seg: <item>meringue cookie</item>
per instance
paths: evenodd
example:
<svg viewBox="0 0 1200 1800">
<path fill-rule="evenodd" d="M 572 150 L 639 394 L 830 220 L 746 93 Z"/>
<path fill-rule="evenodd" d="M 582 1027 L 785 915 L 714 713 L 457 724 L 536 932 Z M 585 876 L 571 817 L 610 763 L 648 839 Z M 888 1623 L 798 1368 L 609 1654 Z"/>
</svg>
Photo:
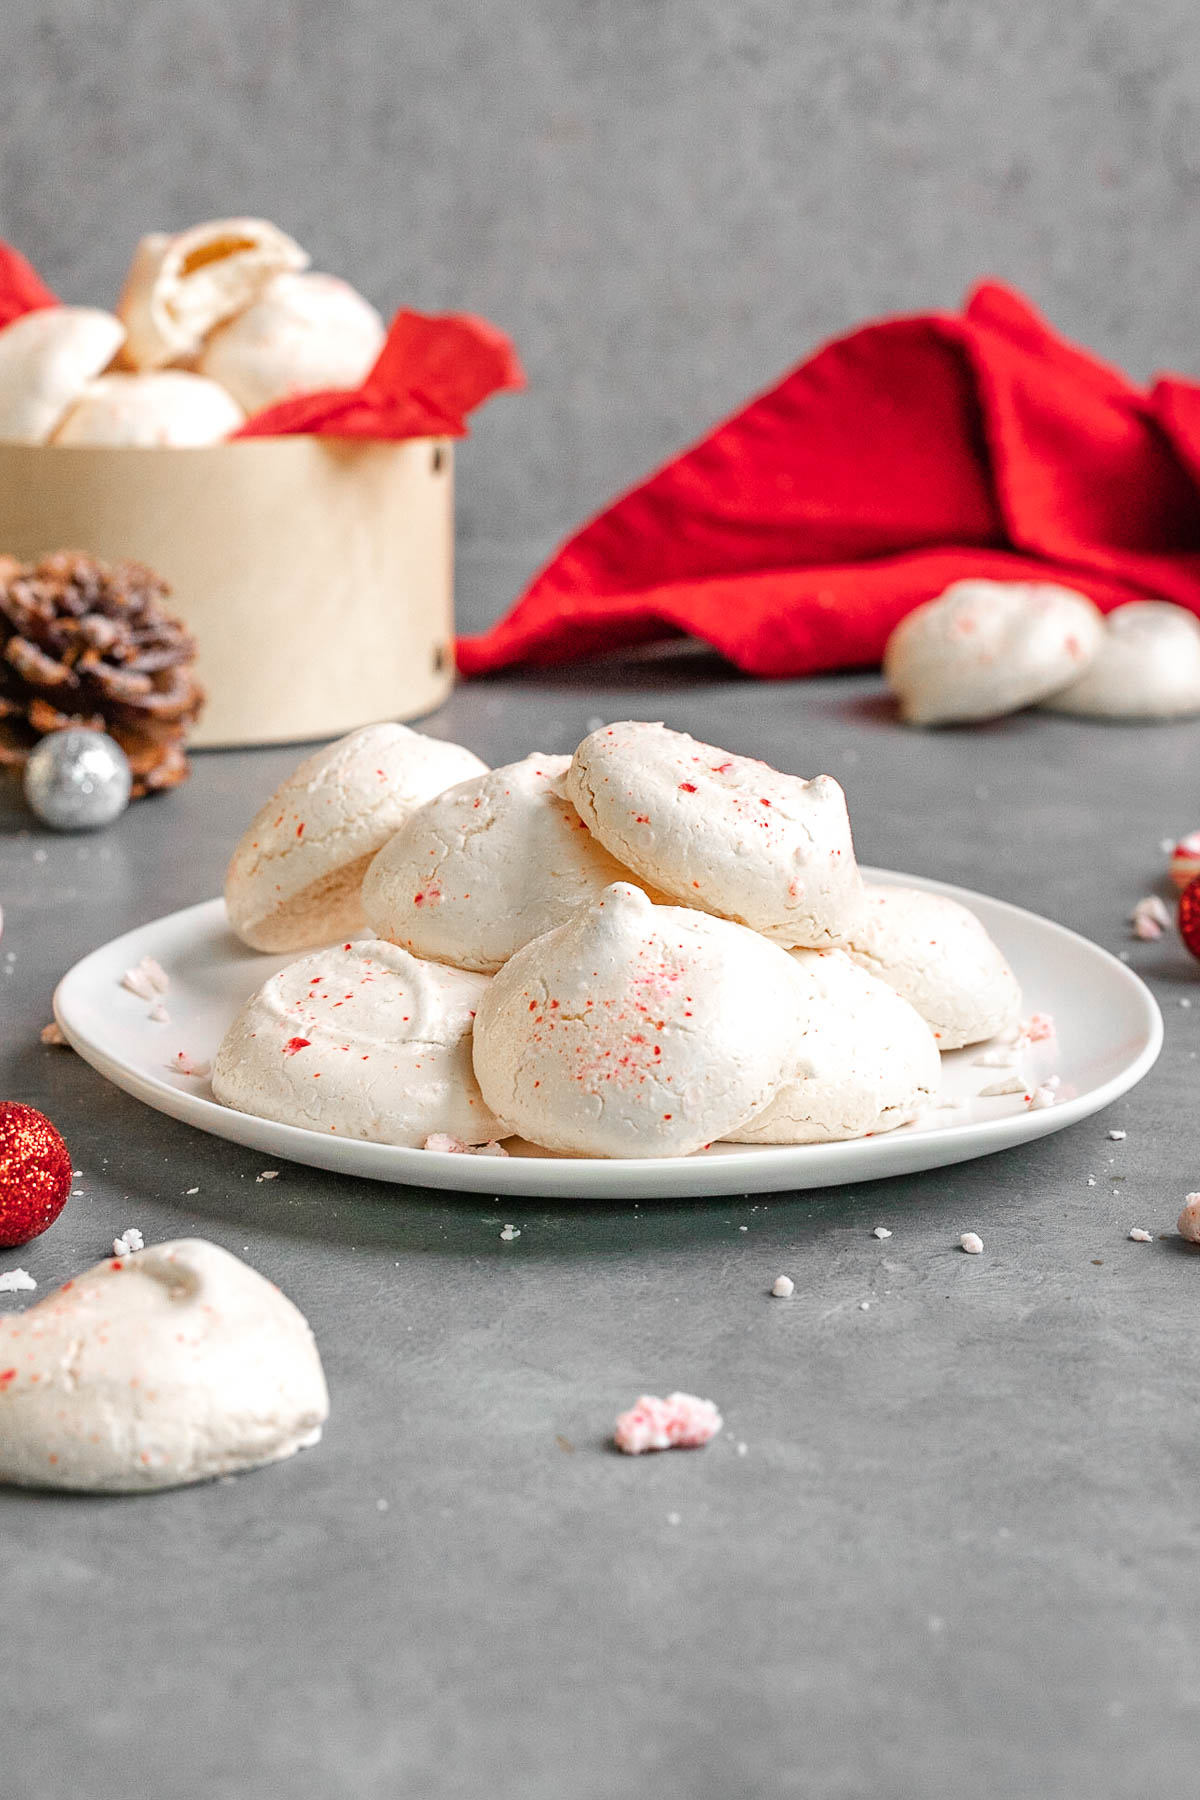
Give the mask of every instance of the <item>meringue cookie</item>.
<svg viewBox="0 0 1200 1800">
<path fill-rule="evenodd" d="M 486 1143 L 506 1135 L 481 1098 L 471 1063 L 471 1027 L 488 985 L 488 977 L 421 961 L 395 945 L 367 940 L 314 952 L 273 975 L 244 1006 L 225 1035 L 212 1067 L 212 1088 L 217 1100 L 233 1109 L 291 1125 L 373 1142 L 422 1147 L 431 1135 L 445 1135 L 468 1144 Z"/>
<path fill-rule="evenodd" d="M 553 1151 L 604 1157 L 685 1156 L 745 1124 L 764 1108 L 796 1065 L 798 1037 L 793 972 L 787 953 L 744 927 L 689 909 L 655 906 L 640 889 L 618 882 L 565 924 L 526 945 L 495 975 L 478 1008 L 473 1061 L 485 1101 L 511 1130 Z"/>
<path fill-rule="evenodd" d="M 307 757 L 260 810 L 236 846 L 226 875 L 225 898 L 231 926 L 248 945 L 267 952 L 302 949 L 354 933 L 364 925 L 359 892 L 369 861 L 418 808 L 452 784 L 486 771 L 486 765 L 464 747 L 421 735 L 400 724 L 387 723 L 361 728 Z"/>
<path fill-rule="evenodd" d="M 1022 995 L 1015 977 L 975 914 L 949 898 L 909 888 L 866 886 L 864 911 L 852 934 L 848 952 L 852 960 L 900 994 L 930 1026 L 941 1050 L 947 1051 L 986 1039 L 1018 1022 Z"/>
<path fill-rule="evenodd" d="M 931 1101 L 940 1084 L 940 1057 L 931 1031 L 914 1009 L 891 988 L 855 965 L 844 952 L 793 951 L 794 1003 L 804 1036 L 790 1075 L 769 1105 L 741 1127 L 724 1134 L 732 1141 L 758 1144 L 824 1142 L 889 1131 L 911 1121 Z"/>
<path fill-rule="evenodd" d="M 576 811 L 552 786 L 569 768 L 569 757 L 534 754 L 449 789 L 422 807 L 376 856 L 364 877 L 361 905 L 375 933 L 422 956 L 470 969 L 495 971 L 527 942 L 564 923 L 580 905 L 588 904 L 612 883 L 628 879 L 629 873 L 591 835 Z"/>
<path fill-rule="evenodd" d="M 125 329 L 115 316 L 93 308 L 54 306 L 24 314 L 0 329 L 0 441 L 33 444 L 45 444 L 90 381 L 108 366 L 124 341 Z"/>
<path fill-rule="evenodd" d="M 197 447 L 221 442 L 236 432 L 245 419 L 241 407 L 220 385 L 199 375 L 173 370 L 141 374 L 117 373 L 100 376 L 87 384 L 54 433 L 54 443 L 69 446 Z"/>
<path fill-rule="evenodd" d="M 1033 704 L 1067 686 L 1083 672 L 1098 651 L 1103 635 L 1103 617 L 1090 600 L 1070 589 L 1051 584 L 966 580 L 952 584 L 938 597 L 918 607 L 903 620 L 888 640 L 883 659 L 884 676 L 899 700 L 902 717 L 909 723 L 927 725 L 995 718 Z"/>
<path fill-rule="evenodd" d="M 183 1239 L 101 1262 L 25 1312 L 0 1318 L 0 1482 L 98 1492 L 137 1492 L 173 1487 L 287 1458 L 318 1441 L 328 1412 L 328 1393 L 313 1335 L 301 1313 L 276 1287 L 233 1255 L 205 1240 Z"/>
<path fill-rule="evenodd" d="M 1100 646 L 1094 660 L 1078 680 L 1041 703 L 1046 709 L 1079 716 L 1161 720 L 1200 714 L 1200 624 L 1190 612 L 1173 603 L 1148 601 L 1123 604 L 1108 613 Z"/>
<path fill-rule="evenodd" d="M 861 902 L 861 888 L 843 792 L 837 782 L 824 774 L 811 781 L 780 773 L 762 762 L 731 754 L 658 724 L 630 721 L 599 728 L 579 745 L 561 787 L 591 831 L 616 858 L 659 892 L 679 903 L 739 922 L 785 945 L 818 947 L 843 941 Z"/>
<path fill-rule="evenodd" d="M 272 224 L 261 219 L 237 218 L 202 223 L 176 234 L 151 234 L 140 241 L 116 309 L 128 332 L 122 362 L 136 369 L 154 368 L 194 356 L 211 330 L 251 304 L 276 273 L 307 268 L 309 257 L 298 244 Z"/>
<path fill-rule="evenodd" d="M 381 316 L 353 287 L 333 276 L 315 273 L 285 273 L 274 276 L 248 308 L 214 331 L 201 353 L 196 368 L 225 387 L 248 413 L 254 413 L 292 395 L 328 389 L 351 389 L 360 385 L 382 350 L 385 334 Z"/>
</svg>

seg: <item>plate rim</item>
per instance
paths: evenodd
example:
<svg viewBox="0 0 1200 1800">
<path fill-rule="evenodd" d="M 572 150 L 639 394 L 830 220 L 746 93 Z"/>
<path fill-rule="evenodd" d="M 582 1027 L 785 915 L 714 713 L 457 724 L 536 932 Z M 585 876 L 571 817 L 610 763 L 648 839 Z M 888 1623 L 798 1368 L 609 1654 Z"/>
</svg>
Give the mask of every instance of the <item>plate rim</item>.
<svg viewBox="0 0 1200 1800">
<path fill-rule="evenodd" d="M 485 1158 L 342 1138 L 236 1111 L 203 1094 L 189 1093 L 112 1056 L 74 1017 L 74 990 L 87 983 L 91 965 L 116 957 L 124 945 L 151 931 L 224 915 L 224 900 L 217 896 L 151 919 L 101 944 L 76 961 L 57 984 L 53 998 L 54 1016 L 72 1048 L 101 1076 L 146 1105 L 202 1132 L 309 1167 L 395 1185 L 536 1198 L 610 1199 L 640 1197 L 669 1199 L 822 1188 L 915 1173 L 991 1154 L 1052 1134 L 1100 1111 L 1140 1082 L 1156 1063 L 1165 1039 L 1162 1011 L 1145 981 L 1121 959 L 1071 928 L 1014 903 L 932 878 L 862 865 L 862 876 L 874 885 L 910 887 L 951 898 L 968 907 L 979 902 L 1082 949 L 1103 963 L 1141 1010 L 1145 1041 L 1130 1063 L 1099 1086 L 1040 1111 L 821 1144 L 722 1146 L 715 1154 L 686 1157 L 609 1159 L 551 1156 Z M 895 1163 L 897 1145 L 929 1146 L 938 1144 L 936 1159 L 914 1150 L 910 1169 L 874 1168 L 875 1163 Z M 805 1166 L 831 1161 L 836 1172 L 805 1179 Z M 347 1150 L 365 1166 L 346 1169 L 343 1156 Z M 564 1194 L 574 1179 L 589 1191 Z"/>
</svg>

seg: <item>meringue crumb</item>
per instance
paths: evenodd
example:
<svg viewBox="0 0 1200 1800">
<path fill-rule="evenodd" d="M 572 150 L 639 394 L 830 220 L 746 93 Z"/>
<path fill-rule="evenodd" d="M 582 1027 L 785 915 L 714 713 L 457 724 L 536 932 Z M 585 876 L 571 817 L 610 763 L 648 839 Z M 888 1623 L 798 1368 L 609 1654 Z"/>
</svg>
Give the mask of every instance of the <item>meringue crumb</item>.
<svg viewBox="0 0 1200 1800">
<path fill-rule="evenodd" d="M 889 1239 L 892 1235 L 892 1230 L 882 1226 L 878 1226 L 873 1229 L 872 1235 L 877 1239 L 882 1240 Z"/>
<path fill-rule="evenodd" d="M 113 1243 L 113 1255 L 119 1257 L 123 1257 L 144 1249 L 145 1241 L 142 1232 L 136 1227 L 128 1227 Z"/>
<path fill-rule="evenodd" d="M 859 1310 L 865 1311 L 870 1309 L 870 1302 L 864 1301 L 859 1303 Z"/>
<path fill-rule="evenodd" d="M 1188 1193 L 1185 1198 L 1185 1205 L 1178 1218 L 1177 1229 L 1180 1235 L 1190 1242 L 1200 1243 L 1200 1193 Z"/>
<path fill-rule="evenodd" d="M 444 1133 L 436 1133 L 428 1135 L 422 1146 L 424 1150 L 444 1153 L 507 1157 L 509 1153 L 498 1141 L 492 1140 L 483 1146 L 471 1147 L 466 1142 Z"/>
<path fill-rule="evenodd" d="M 193 1061 L 185 1051 L 179 1050 L 166 1066 L 174 1072 L 197 1079 L 206 1079 L 211 1073 L 211 1063 L 207 1061 Z"/>
<path fill-rule="evenodd" d="M 119 984 L 140 998 L 153 1001 L 157 995 L 166 994 L 171 982 L 162 966 L 152 957 L 144 956 L 135 967 L 125 971 Z"/>
<path fill-rule="evenodd" d="M 156 999 L 154 1003 L 150 1008 L 147 1016 L 153 1022 L 161 1024 L 170 1024 L 170 1015 L 160 999 Z"/>
<path fill-rule="evenodd" d="M 43 1045 L 59 1047 L 70 1047 L 66 1037 L 56 1020 L 53 1020 L 41 1029 L 40 1040 Z"/>
<path fill-rule="evenodd" d="M 23 1291 L 34 1291 L 37 1287 L 37 1281 L 24 1269 L 19 1267 L 9 1270 L 0 1272 L 0 1293 L 11 1293 Z"/>
<path fill-rule="evenodd" d="M 199 1187 L 192 1187 L 185 1191 L 185 1197 L 197 1195 L 200 1191 Z"/>
<path fill-rule="evenodd" d="M 747 1455 L 749 1446 L 745 1441 L 740 1441 L 735 1444 L 735 1449 L 736 1453 L 739 1457 L 743 1457 Z"/>
<path fill-rule="evenodd" d="M 1132 1228 L 1128 1234 L 1130 1240 L 1140 1243 L 1147 1243 L 1153 1241 L 1152 1236 L 1149 1232 L 1142 1228 Z"/>
<path fill-rule="evenodd" d="M 973 1066 L 986 1067 L 994 1067 L 1000 1069 L 1011 1069 L 1017 1066 L 1018 1058 L 1012 1049 L 994 1048 L 985 1051 L 973 1060 Z"/>
<path fill-rule="evenodd" d="M 1130 916 L 1130 923 L 1133 936 L 1144 941 L 1153 941 L 1159 939 L 1172 922 L 1171 915 L 1162 899 L 1156 895 L 1149 895 L 1139 900 L 1135 905 Z"/>
<path fill-rule="evenodd" d="M 1021 1024 L 1020 1034 L 1029 1044 L 1048 1040 L 1056 1034 L 1055 1022 L 1051 1014 L 1036 1012 Z"/>
<path fill-rule="evenodd" d="M 1107 1132 L 1107 1136 L 1110 1141 L 1117 1142 L 1125 1140 L 1127 1136 L 1127 1132 L 1122 1129 L 1111 1129 Z"/>
<path fill-rule="evenodd" d="M 1026 1083 L 1019 1075 L 1014 1074 L 979 1090 L 979 1098 L 998 1097 L 1026 1093 Z"/>
<path fill-rule="evenodd" d="M 770 1291 L 773 1297 L 786 1298 L 793 1296 L 795 1284 L 793 1280 L 786 1275 L 780 1275 L 775 1280 Z"/>
<path fill-rule="evenodd" d="M 499 1235 L 502 1241 L 509 1242 L 513 1241 L 521 1235 L 520 1229 L 509 1223 L 504 1226 Z"/>
<path fill-rule="evenodd" d="M 714 1403 L 684 1392 L 674 1392 L 664 1399 L 654 1395 L 642 1395 L 632 1408 L 617 1417 L 613 1434 L 616 1447 L 626 1454 L 637 1455 L 648 1451 L 675 1448 L 697 1448 L 706 1444 L 721 1431 L 723 1421 Z"/>
<path fill-rule="evenodd" d="M 984 1247 L 981 1239 L 975 1232 L 965 1232 L 960 1238 L 960 1248 L 967 1254 L 977 1255 L 982 1253 Z"/>
<path fill-rule="evenodd" d="M 1059 1083 L 1057 1079 L 1053 1079 L 1034 1088 L 1028 1099 L 1028 1110 L 1039 1110 L 1047 1108 L 1057 1103 Z"/>
<path fill-rule="evenodd" d="M 256 1184 L 268 1181 L 272 1181 L 278 1178 L 280 1171 L 272 1169 L 262 1171 L 256 1178 Z"/>
</svg>

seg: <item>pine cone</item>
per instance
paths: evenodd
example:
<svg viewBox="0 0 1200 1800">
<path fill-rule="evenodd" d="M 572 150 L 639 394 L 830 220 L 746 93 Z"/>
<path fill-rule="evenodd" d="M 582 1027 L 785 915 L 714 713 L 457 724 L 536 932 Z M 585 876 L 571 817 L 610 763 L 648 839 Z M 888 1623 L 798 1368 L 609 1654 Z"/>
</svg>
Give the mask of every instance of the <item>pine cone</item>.
<svg viewBox="0 0 1200 1800">
<path fill-rule="evenodd" d="M 146 567 L 133 562 L 107 564 L 82 553 L 62 551 L 29 566 L 0 555 L 0 763 L 21 766 L 39 736 L 71 725 L 106 730 L 126 751 L 133 773 L 133 797 L 176 786 L 190 773 L 183 746 L 205 696 L 191 673 L 196 645 L 181 622 L 161 609 L 170 587 Z"/>
</svg>

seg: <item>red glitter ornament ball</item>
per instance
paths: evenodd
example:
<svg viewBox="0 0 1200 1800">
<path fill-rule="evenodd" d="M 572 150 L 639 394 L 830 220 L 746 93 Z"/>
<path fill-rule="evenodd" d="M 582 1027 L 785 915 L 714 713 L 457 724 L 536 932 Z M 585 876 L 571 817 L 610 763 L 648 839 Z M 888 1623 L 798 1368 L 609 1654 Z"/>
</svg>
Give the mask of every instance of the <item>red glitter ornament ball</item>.
<svg viewBox="0 0 1200 1800">
<path fill-rule="evenodd" d="M 61 1212 L 70 1192 L 72 1176 L 71 1158 L 63 1138 L 49 1119 L 32 1107 L 16 1102 L 0 1102 L 0 1247 L 8 1248 L 25 1244 L 47 1230 Z"/>
<path fill-rule="evenodd" d="M 1194 956 L 1200 959 L 1200 875 L 1191 880 L 1181 895 L 1178 913 L 1178 929 L 1185 945 Z"/>
</svg>

